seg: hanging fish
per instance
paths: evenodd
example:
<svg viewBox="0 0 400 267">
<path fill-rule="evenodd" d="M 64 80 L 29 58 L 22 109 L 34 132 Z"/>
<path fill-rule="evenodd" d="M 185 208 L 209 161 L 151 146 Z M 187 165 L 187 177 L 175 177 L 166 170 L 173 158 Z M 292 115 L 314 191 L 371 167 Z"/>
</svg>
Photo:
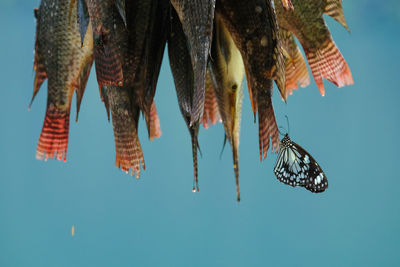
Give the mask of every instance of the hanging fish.
<svg viewBox="0 0 400 267">
<path fill-rule="evenodd" d="M 142 85 L 142 82 L 137 80 L 139 76 L 136 77 L 133 72 L 132 63 L 134 59 L 134 54 L 131 49 L 131 33 L 130 28 L 131 18 L 131 7 L 126 5 L 126 23 L 121 19 L 115 21 L 115 28 L 113 34 L 119 42 L 114 51 L 121 56 L 121 64 L 123 75 L 123 79 L 122 86 L 118 86 L 113 84 L 109 85 L 105 85 L 101 86 L 103 99 L 105 103 L 106 108 L 111 111 L 116 151 L 116 167 L 128 173 L 130 171 L 132 175 L 136 174 L 137 179 L 140 175 L 141 168 L 145 169 L 145 164 L 143 154 L 138 135 L 138 124 L 140 112 L 140 107 L 136 100 L 134 88 Z M 112 17 L 119 17 L 118 9 L 112 9 L 109 15 Z"/>
<path fill-rule="evenodd" d="M 235 174 L 237 191 L 237 201 L 240 201 L 239 172 L 239 153 L 240 131 L 243 91 L 245 71 L 243 60 L 240 52 L 237 48 L 230 34 L 217 14 L 214 35 L 211 52 L 211 59 L 210 61 L 212 81 L 214 82 L 213 86 L 218 103 L 219 110 L 221 115 L 225 131 L 225 137 L 229 142 L 232 148 L 233 156 L 233 166 Z"/>
<path fill-rule="evenodd" d="M 196 122 L 201 122 L 204 110 L 205 90 L 206 70 L 211 43 L 213 30 L 212 30 L 215 6 L 215 0 L 170 0 L 177 13 L 182 24 L 183 30 L 189 43 L 191 59 L 194 73 L 194 91 L 190 124 L 194 124 Z"/>
<path fill-rule="evenodd" d="M 340 87 L 347 85 L 353 84 L 353 78 L 349 67 L 333 40 L 323 17 L 324 13 L 331 16 L 347 29 L 348 29 L 344 16 L 342 6 L 342 0 L 312 0 L 308 1 L 292 0 L 294 9 L 286 10 L 283 6 L 278 4 L 275 6 L 279 25 L 283 29 L 291 31 L 298 39 L 304 50 L 313 75 L 321 95 L 325 95 L 325 91 L 322 78 L 324 78 Z"/>
<path fill-rule="evenodd" d="M 272 91 L 273 87 L 272 80 L 275 78 L 283 98 L 285 94 L 284 60 L 279 40 L 279 35 L 274 12 L 271 2 L 264 0 L 252 0 L 248 1 L 234 0 L 219 0 L 216 5 L 216 12 L 221 18 L 231 35 L 242 56 L 244 64 L 251 102 L 254 116 L 258 111 L 260 160 L 265 159 L 269 147 L 270 137 L 272 140 L 273 148 L 277 151 L 279 148 L 279 133 L 275 118 L 272 102 Z"/>
<path fill-rule="evenodd" d="M 145 117 L 150 139 L 152 140 L 156 137 L 161 137 L 161 132 L 160 125 L 154 101 L 153 100 L 155 93 L 167 39 L 167 32 L 169 28 L 169 16 L 168 18 L 170 4 L 168 0 L 162 0 L 158 1 L 149 1 L 151 4 L 150 16 L 148 18 L 148 30 L 145 36 L 143 44 L 142 52 L 135 76 L 139 75 L 140 77 L 135 78 L 135 86 L 134 90 L 135 94 L 135 100 L 141 108 L 144 116 Z M 128 18 L 129 28 L 135 28 L 135 22 L 130 19 L 143 15 L 135 11 Z M 129 50 L 134 50 L 138 48 L 135 42 L 129 42 Z M 130 72 L 134 73 L 135 69 L 131 64 L 130 68 Z M 130 31 L 129 35 L 136 35 L 134 31 Z M 131 54 L 136 55 L 135 50 Z M 134 39 L 130 38 L 131 41 Z M 134 61 L 135 56 L 133 56 Z"/>
<path fill-rule="evenodd" d="M 193 100 L 195 93 L 195 87 L 194 89 L 195 79 L 194 68 L 192 64 L 188 45 L 188 41 L 183 30 L 183 27 L 175 10 L 171 8 L 170 24 L 171 24 L 168 40 L 168 53 L 172 72 L 174 79 L 177 95 L 179 107 L 191 136 L 193 161 L 194 173 L 193 192 L 199 191 L 198 182 L 198 165 L 197 158 L 198 142 L 199 122 L 197 121 L 191 125 L 191 120 Z"/>
<path fill-rule="evenodd" d="M 301 87 L 305 87 L 309 85 L 310 81 L 306 64 L 304 59 L 299 48 L 296 43 L 293 33 L 290 32 L 280 27 L 280 32 L 281 40 L 285 58 L 286 85 L 286 97 L 292 94 L 292 91 L 298 88 L 298 83 Z"/>
<path fill-rule="evenodd" d="M 46 114 L 36 153 L 36 158 L 41 159 L 55 158 L 66 161 L 66 157 L 68 142 L 70 110 L 73 94 L 76 90 L 77 102 L 77 120 L 81 101 L 83 96 L 93 59 L 93 40 L 91 35 L 87 35 L 82 46 L 78 22 L 76 1 L 42 0 L 39 9 L 35 10 L 35 14 L 37 21 L 34 67 L 35 73 L 34 90 L 31 104 L 44 81 L 48 78 L 48 93 Z M 87 30 L 91 31 L 90 23 Z"/>
</svg>

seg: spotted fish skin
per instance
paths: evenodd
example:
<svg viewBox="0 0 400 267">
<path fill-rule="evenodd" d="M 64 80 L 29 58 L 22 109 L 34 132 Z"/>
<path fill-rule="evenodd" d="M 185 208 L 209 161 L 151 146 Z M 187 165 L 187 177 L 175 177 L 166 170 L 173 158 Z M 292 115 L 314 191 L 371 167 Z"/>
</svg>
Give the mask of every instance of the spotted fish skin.
<svg viewBox="0 0 400 267">
<path fill-rule="evenodd" d="M 190 52 L 194 75 L 194 91 L 192 108 L 191 113 L 191 124 L 197 122 L 201 122 L 204 110 L 205 89 L 206 71 L 208 59 L 212 38 L 214 13 L 215 9 L 215 0 L 170 0 L 177 13 L 182 24 L 184 32 L 190 45 Z"/>
<path fill-rule="evenodd" d="M 237 48 L 230 34 L 217 14 L 215 30 L 212 46 L 211 60 L 210 61 L 211 71 L 210 71 L 217 100 L 225 131 L 225 135 L 232 148 L 233 156 L 233 165 L 235 174 L 237 191 L 237 200 L 240 201 L 239 172 L 239 155 L 240 129 L 242 105 L 243 93 L 245 70 L 243 61 L 240 52 Z"/>
<path fill-rule="evenodd" d="M 122 67 L 123 55 L 118 50 L 123 37 L 116 32 L 116 26 L 123 21 L 123 19 L 120 14 L 115 0 L 86 0 L 86 4 L 88 12 L 93 28 L 94 54 L 97 79 L 101 93 L 103 85 L 112 85 L 123 86 L 123 72 Z"/>
<path fill-rule="evenodd" d="M 48 84 L 47 105 L 46 114 L 36 153 L 36 158 L 41 160 L 56 157 L 57 159 L 66 161 L 66 157 L 68 142 L 70 110 L 73 94 L 76 90 L 77 102 L 77 117 L 93 60 L 93 40 L 89 34 L 85 39 L 82 46 L 77 16 L 77 10 L 76 1 L 42 0 L 39 9 L 34 12 L 37 19 L 37 27 L 35 47 L 35 57 L 34 64 L 35 76 L 33 100 L 40 87 L 44 80 L 48 78 Z M 91 24 L 88 28 L 91 32 Z"/>
<path fill-rule="evenodd" d="M 342 55 L 338 49 L 332 38 L 328 28 L 324 20 L 323 15 L 325 13 L 331 16 L 348 29 L 347 25 L 345 21 L 341 4 L 342 0 L 312 0 L 308 1 L 291 0 L 295 9 L 289 10 L 284 9 L 282 5 L 276 5 L 276 10 L 279 26 L 293 33 L 298 39 L 304 50 L 313 75 L 321 95 L 325 95 L 325 91 L 322 78 L 324 78 L 340 87 L 347 85 L 353 84 L 353 78 L 350 69 Z"/>
<path fill-rule="evenodd" d="M 269 146 L 270 138 L 272 138 L 272 143 L 275 150 L 279 150 L 279 134 L 272 104 L 272 78 L 280 76 L 277 80 L 277 84 L 280 89 L 281 94 L 285 95 L 284 60 L 279 41 L 279 35 L 274 12 L 271 1 L 259 0 L 242 1 L 240 0 L 219 0 L 216 5 L 216 13 L 221 17 L 224 24 L 230 32 L 235 43 L 241 53 L 245 67 L 248 88 L 254 115 L 258 112 L 259 128 L 259 137 L 260 159 L 265 159 Z M 281 74 L 277 75 L 278 69 Z"/>
<path fill-rule="evenodd" d="M 168 37 L 168 52 L 170 63 L 170 65 L 174 79 L 175 86 L 180 110 L 191 136 L 194 173 L 193 191 L 199 191 L 198 182 L 198 163 L 197 159 L 198 143 L 198 135 L 200 122 L 191 123 L 191 119 L 193 100 L 195 94 L 194 83 L 195 78 L 188 46 L 188 42 L 181 23 L 175 11 L 171 7 L 171 14 L 170 21 L 171 25 Z"/>
</svg>

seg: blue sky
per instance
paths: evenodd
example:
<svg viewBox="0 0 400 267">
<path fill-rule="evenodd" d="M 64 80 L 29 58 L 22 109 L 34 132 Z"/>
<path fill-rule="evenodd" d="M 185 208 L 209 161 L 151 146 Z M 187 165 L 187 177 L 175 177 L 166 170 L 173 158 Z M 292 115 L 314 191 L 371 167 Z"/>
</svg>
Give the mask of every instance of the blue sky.
<svg viewBox="0 0 400 267">
<path fill-rule="evenodd" d="M 344 8 L 351 34 L 331 19 L 327 18 L 333 37 L 351 68 L 355 82 L 353 86 L 338 88 L 326 82 L 326 97 L 321 97 L 314 82 L 308 87 L 295 92 L 284 105 L 276 90 L 273 98 L 278 124 L 286 127 L 285 114 L 289 116 L 292 139 L 302 145 L 318 160 L 330 181 L 326 193 L 315 195 L 301 188 L 292 188 L 279 183 L 272 172 L 277 155 L 269 154 L 265 162 L 259 163 L 257 126 L 253 122 L 247 91 L 244 100 L 240 154 L 240 180 L 242 203 L 235 201 L 235 186 L 230 147 L 226 147 L 221 159 L 219 158 L 223 141 L 223 126 L 219 125 L 200 131 L 200 145 L 204 156 L 199 161 L 200 194 L 192 194 L 192 164 L 190 138 L 178 107 L 172 77 L 166 56 L 161 71 L 156 98 L 163 134 L 161 138 L 152 142 L 148 141 L 144 121 L 140 121 L 140 136 L 147 168 L 138 181 L 113 167 L 115 158 L 112 124 L 107 121 L 105 110 L 100 98 L 93 70 L 82 103 L 78 124 L 71 120 L 67 163 L 55 161 L 42 162 L 35 159 L 35 152 L 45 113 L 47 83 L 43 86 L 29 112 L 27 107 L 31 97 L 34 76 L 32 68 L 35 22 L 32 9 L 39 5 L 39 1 L 6 0 L 0 3 L 2 32 L 0 73 L 2 82 L 0 113 L 0 266 L 308 266 L 395 266 L 400 264 L 399 248 L 400 228 L 400 178 L 397 160 L 400 145 L 398 139 L 400 110 L 397 103 L 400 96 L 398 85 L 400 56 L 398 52 L 400 7 L 398 1 L 390 1 L 384 6 L 378 1 L 344 1 Z M 71 236 L 71 226 L 75 225 L 75 236 Z M 76 111 L 73 103 L 72 118 Z"/>
</svg>

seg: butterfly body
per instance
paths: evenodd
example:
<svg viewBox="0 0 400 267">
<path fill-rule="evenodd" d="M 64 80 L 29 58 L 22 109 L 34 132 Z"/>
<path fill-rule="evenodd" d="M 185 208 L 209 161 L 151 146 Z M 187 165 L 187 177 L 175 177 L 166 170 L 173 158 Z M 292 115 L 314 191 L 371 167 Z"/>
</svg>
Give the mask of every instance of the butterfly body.
<svg viewBox="0 0 400 267">
<path fill-rule="evenodd" d="M 280 143 L 280 151 L 274 170 L 276 176 L 280 182 L 290 185 L 294 187 L 299 186 L 304 187 L 308 190 L 314 193 L 319 193 L 325 191 L 328 186 L 328 181 L 324 172 L 314 158 L 302 147 L 291 140 L 288 134 L 286 134 Z"/>
</svg>

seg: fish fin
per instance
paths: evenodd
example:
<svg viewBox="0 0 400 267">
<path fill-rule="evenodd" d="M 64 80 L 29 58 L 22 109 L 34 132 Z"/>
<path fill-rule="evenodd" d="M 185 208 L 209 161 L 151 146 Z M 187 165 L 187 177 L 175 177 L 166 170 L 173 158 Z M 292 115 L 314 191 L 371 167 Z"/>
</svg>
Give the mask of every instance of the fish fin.
<svg viewBox="0 0 400 267">
<path fill-rule="evenodd" d="M 100 95 L 101 99 L 103 102 L 105 106 L 107 115 L 108 121 L 110 121 L 110 108 L 108 96 L 106 92 L 106 88 L 105 86 L 101 86 L 99 92 L 100 90 Z"/>
<path fill-rule="evenodd" d="M 90 19 L 87 6 L 85 0 L 78 0 L 77 8 L 78 10 L 78 20 L 79 28 L 81 39 L 81 46 L 83 46 L 84 41 L 87 30 L 89 25 Z"/>
<path fill-rule="evenodd" d="M 269 147 L 270 141 L 270 137 L 272 141 L 273 151 L 277 152 L 279 149 L 279 132 L 275 118 L 274 111 L 272 103 L 271 96 L 268 89 L 258 92 L 258 112 L 259 134 L 259 142 L 260 158 L 260 162 L 266 158 Z M 269 80 L 269 87 L 272 87 L 272 82 L 273 81 Z"/>
<path fill-rule="evenodd" d="M 191 135 L 192 151 L 193 162 L 194 174 L 193 188 L 192 191 L 195 192 L 199 192 L 198 177 L 198 160 L 197 153 L 199 149 L 198 142 L 199 123 L 196 122 L 195 124 L 189 127 L 190 135 Z"/>
<path fill-rule="evenodd" d="M 354 83 L 352 75 L 350 69 L 342 55 L 334 42 L 330 36 L 320 48 L 315 51 L 309 51 L 304 47 L 305 52 L 313 75 L 320 92 L 323 97 L 325 95 L 325 91 L 323 83 L 322 78 L 324 78 L 333 83 L 338 87 L 342 87 L 346 85 L 350 85 Z"/>
<path fill-rule="evenodd" d="M 110 38 L 109 34 L 99 34 L 95 33 L 95 44 L 94 53 L 96 73 L 98 83 L 100 87 L 104 85 L 110 85 L 123 86 L 123 73 L 121 59 L 113 44 L 112 45 L 113 40 L 107 40 Z"/>
<path fill-rule="evenodd" d="M 115 3 L 115 5 L 123 21 L 125 26 L 127 26 L 126 17 L 126 5 L 125 0 L 116 0 Z"/>
<path fill-rule="evenodd" d="M 154 100 L 153 102 L 150 109 L 150 113 L 149 120 L 150 120 L 149 125 L 150 126 L 149 133 L 149 137 L 152 142 L 155 139 L 153 138 L 158 138 L 162 135 L 162 131 L 161 131 L 159 118 L 157 112 L 157 111 Z"/>
<path fill-rule="evenodd" d="M 52 159 L 52 158 L 56 157 L 56 159 L 66 161 L 67 149 L 68 144 L 69 124 L 69 116 L 70 118 L 69 110 L 60 110 L 51 105 L 47 107 L 44 123 L 37 147 L 36 156 L 37 159 L 42 160 Z"/>
<path fill-rule="evenodd" d="M 80 109 L 80 107 L 83 96 L 86 86 L 89 76 L 93 61 L 93 57 L 91 57 L 91 58 L 82 63 L 81 68 L 78 79 L 76 89 L 76 94 L 77 102 L 76 100 L 77 108 L 76 117 L 76 121 L 78 121 L 78 117 Z"/>
<path fill-rule="evenodd" d="M 232 147 L 233 157 L 233 165 L 235 177 L 236 185 L 236 189 L 237 201 L 240 202 L 240 193 L 239 176 L 239 161 L 238 146 L 237 148 L 234 144 Z"/>
<path fill-rule="evenodd" d="M 204 104 L 203 122 L 203 126 L 206 130 L 207 129 L 212 125 L 210 124 L 215 124 L 218 122 L 216 121 L 221 121 L 221 117 L 218 108 L 217 100 L 215 95 L 210 76 L 209 72 L 207 70 L 206 81 L 205 101 Z"/>
<path fill-rule="evenodd" d="M 343 10 L 342 4 L 342 0 L 326 0 L 325 13 L 330 16 L 343 26 L 349 33 L 350 31 L 350 30 L 346 22 L 346 21 Z"/>
<path fill-rule="evenodd" d="M 35 42 L 35 47 L 34 64 L 33 68 L 35 72 L 34 87 L 32 98 L 29 105 L 28 109 L 30 109 L 33 102 L 40 88 L 43 83 L 47 78 L 47 73 L 45 67 L 43 55 L 39 45 L 38 37 L 39 33 L 39 10 L 36 8 L 34 11 L 35 18 L 37 19 L 36 33 Z"/>
</svg>

